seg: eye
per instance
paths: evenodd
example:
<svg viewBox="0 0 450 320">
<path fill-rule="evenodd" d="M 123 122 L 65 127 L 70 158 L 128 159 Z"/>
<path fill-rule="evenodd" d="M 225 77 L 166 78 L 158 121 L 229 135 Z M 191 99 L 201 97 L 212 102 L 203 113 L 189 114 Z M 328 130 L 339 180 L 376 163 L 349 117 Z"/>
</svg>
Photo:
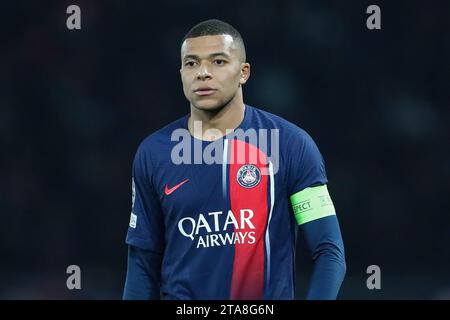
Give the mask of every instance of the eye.
<svg viewBox="0 0 450 320">
<path fill-rule="evenodd" d="M 194 61 L 188 61 L 186 62 L 185 63 L 185 67 L 190 68 L 195 66 L 196 62 Z"/>
<path fill-rule="evenodd" d="M 217 65 L 223 65 L 227 62 L 225 60 L 221 59 L 218 59 L 214 60 L 214 63 Z"/>
</svg>

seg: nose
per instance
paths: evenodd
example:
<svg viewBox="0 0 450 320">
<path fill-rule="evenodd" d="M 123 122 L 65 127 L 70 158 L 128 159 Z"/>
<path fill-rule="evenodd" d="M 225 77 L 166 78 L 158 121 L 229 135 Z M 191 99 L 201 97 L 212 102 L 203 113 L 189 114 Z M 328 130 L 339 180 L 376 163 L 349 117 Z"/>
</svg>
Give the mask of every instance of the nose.
<svg viewBox="0 0 450 320">
<path fill-rule="evenodd" d="M 212 77 L 212 76 L 208 69 L 206 64 L 202 64 L 199 68 L 198 70 L 197 77 L 198 80 L 202 80 L 211 79 Z"/>
</svg>

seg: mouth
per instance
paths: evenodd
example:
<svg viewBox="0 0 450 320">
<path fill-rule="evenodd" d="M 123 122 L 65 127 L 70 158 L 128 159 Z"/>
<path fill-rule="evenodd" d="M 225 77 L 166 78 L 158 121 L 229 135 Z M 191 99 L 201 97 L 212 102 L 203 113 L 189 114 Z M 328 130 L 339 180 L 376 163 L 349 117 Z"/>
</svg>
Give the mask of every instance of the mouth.
<svg viewBox="0 0 450 320">
<path fill-rule="evenodd" d="M 201 87 L 203 88 L 199 88 L 195 90 L 194 89 L 194 93 L 199 96 L 207 96 L 213 94 L 213 93 L 218 90 L 208 87 Z"/>
</svg>

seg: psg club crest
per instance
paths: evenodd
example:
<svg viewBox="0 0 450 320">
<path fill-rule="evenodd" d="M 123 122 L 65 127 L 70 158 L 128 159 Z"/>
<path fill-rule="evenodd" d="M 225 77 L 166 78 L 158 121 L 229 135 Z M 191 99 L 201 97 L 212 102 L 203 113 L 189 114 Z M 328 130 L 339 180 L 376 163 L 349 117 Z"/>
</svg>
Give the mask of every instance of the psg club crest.
<svg viewBox="0 0 450 320">
<path fill-rule="evenodd" d="M 258 167 L 254 165 L 248 164 L 249 165 L 244 165 L 238 170 L 237 175 L 237 180 L 240 185 L 245 188 L 251 188 L 255 187 L 259 183 L 261 179 L 261 175 L 260 171 Z"/>
</svg>

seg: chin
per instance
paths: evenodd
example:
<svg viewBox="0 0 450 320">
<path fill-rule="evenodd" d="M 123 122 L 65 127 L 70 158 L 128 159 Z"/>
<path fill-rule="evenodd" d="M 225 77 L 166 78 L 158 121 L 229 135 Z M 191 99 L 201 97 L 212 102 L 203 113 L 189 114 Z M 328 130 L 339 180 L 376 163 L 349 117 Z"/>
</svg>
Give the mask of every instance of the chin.
<svg viewBox="0 0 450 320">
<path fill-rule="evenodd" d="M 192 103 L 194 107 L 200 110 L 205 111 L 217 111 L 223 108 L 223 105 L 220 103 L 216 101 L 208 100 L 204 100 L 202 101 L 196 101 L 193 103 Z"/>
</svg>

